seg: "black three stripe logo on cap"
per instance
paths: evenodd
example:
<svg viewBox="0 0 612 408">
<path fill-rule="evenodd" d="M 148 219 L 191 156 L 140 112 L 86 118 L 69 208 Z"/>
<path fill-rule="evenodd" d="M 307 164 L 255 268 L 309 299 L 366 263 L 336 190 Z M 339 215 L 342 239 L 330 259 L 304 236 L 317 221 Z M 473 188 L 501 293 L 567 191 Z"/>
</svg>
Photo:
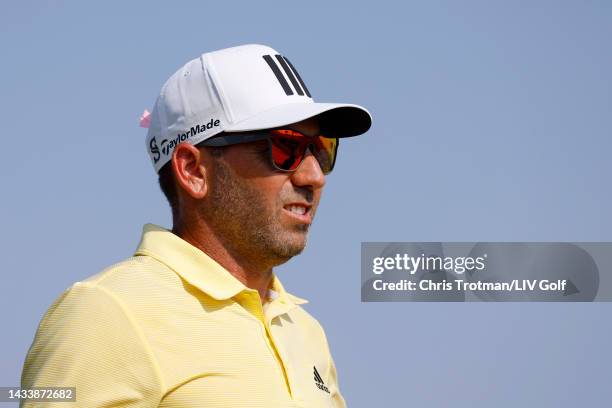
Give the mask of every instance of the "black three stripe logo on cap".
<svg viewBox="0 0 612 408">
<path fill-rule="evenodd" d="M 287 58 L 277 54 L 274 56 L 276 60 L 270 55 L 264 55 L 263 58 L 271 69 L 287 96 L 288 95 L 294 95 L 294 89 L 297 94 L 303 96 L 305 93 L 307 97 L 312 97 L 299 74 L 295 68 Z M 281 71 L 281 67 L 291 84 L 288 83 Z"/>
<path fill-rule="evenodd" d="M 316 366 L 313 366 L 314 372 L 314 380 L 317 387 L 322 390 L 328 393 L 330 393 L 329 389 L 325 385 L 322 378 L 321 377 L 316 368 Z"/>
</svg>

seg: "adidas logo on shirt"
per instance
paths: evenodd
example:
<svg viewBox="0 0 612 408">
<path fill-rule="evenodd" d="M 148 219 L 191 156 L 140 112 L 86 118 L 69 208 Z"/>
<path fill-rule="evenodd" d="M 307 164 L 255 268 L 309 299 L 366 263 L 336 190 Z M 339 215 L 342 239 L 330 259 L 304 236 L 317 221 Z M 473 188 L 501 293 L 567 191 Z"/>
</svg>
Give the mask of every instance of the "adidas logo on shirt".
<svg viewBox="0 0 612 408">
<path fill-rule="evenodd" d="M 325 385 L 323 380 L 319 374 L 316 368 L 316 366 L 313 366 L 314 372 L 314 378 L 316 386 L 321 390 L 326 392 L 329 394 L 330 392 L 328 388 Z"/>
</svg>

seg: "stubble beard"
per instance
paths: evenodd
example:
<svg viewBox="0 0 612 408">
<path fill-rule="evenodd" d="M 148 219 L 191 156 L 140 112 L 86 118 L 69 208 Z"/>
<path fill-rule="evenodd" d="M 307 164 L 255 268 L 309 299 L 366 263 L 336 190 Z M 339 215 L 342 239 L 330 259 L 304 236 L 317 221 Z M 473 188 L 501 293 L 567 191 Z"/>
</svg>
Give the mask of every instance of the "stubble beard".
<svg viewBox="0 0 612 408">
<path fill-rule="evenodd" d="M 210 199 L 203 210 L 204 216 L 217 232 L 219 238 L 227 249 L 246 260 L 264 265 L 274 266 L 286 262 L 291 258 L 301 253 L 305 247 L 307 240 L 308 225 L 282 226 L 280 218 L 283 210 L 280 202 L 276 203 L 274 211 L 270 212 L 261 193 L 253 186 L 235 176 L 234 171 L 221 160 L 215 160 L 214 173 L 214 184 L 210 193 Z"/>
</svg>

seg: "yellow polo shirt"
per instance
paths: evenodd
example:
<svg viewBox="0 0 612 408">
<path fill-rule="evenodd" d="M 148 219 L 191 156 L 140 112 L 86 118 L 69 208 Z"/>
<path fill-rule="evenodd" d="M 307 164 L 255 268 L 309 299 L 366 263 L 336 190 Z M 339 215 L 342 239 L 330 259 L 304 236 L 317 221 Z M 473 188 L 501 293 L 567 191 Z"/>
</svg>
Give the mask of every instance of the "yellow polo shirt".
<svg viewBox="0 0 612 408">
<path fill-rule="evenodd" d="M 299 305 L 306 301 L 287 293 L 275 276 L 272 287 L 273 299 L 263 307 L 257 291 L 246 287 L 206 254 L 167 230 L 151 224 L 146 224 L 136 255 L 68 288 L 54 303 L 43 317 L 25 362 L 21 387 L 76 387 L 76 402 L 21 402 L 23 407 L 183 407 L 213 408 L 244 407 L 346 407 L 338 388 L 335 368 L 322 326 Z"/>
</svg>

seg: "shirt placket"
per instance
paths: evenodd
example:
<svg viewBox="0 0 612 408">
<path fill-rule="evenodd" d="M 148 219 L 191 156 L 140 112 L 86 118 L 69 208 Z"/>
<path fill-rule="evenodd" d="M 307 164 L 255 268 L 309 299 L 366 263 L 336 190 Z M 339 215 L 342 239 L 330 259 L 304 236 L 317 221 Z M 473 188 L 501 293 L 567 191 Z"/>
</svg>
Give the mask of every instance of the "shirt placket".
<svg viewBox="0 0 612 408">
<path fill-rule="evenodd" d="M 280 297 L 268 304 L 265 313 L 265 317 L 268 330 L 278 352 L 284 364 L 286 378 L 289 383 L 292 384 L 292 399 L 296 407 L 301 407 L 301 397 L 299 387 L 296 386 L 299 382 L 295 376 L 294 369 L 291 363 L 293 361 L 289 357 L 288 351 L 284 349 L 287 345 L 285 342 L 281 341 L 280 333 L 283 329 L 282 325 L 275 325 L 274 328 L 277 333 L 277 337 L 274 337 L 272 321 L 279 318 L 297 306 L 293 302 L 289 301 L 286 297 L 281 295 Z"/>
<path fill-rule="evenodd" d="M 276 360 L 286 385 L 289 396 L 293 400 L 293 390 L 289 374 L 291 368 L 287 366 L 287 362 L 283 358 L 283 351 L 275 340 L 270 325 L 273 318 L 285 312 L 281 311 L 290 309 L 285 300 L 276 299 L 268 306 L 265 314 L 258 291 L 245 290 L 240 294 L 235 297 L 238 301 L 247 311 L 261 323 L 266 341 L 273 355 Z"/>
</svg>

